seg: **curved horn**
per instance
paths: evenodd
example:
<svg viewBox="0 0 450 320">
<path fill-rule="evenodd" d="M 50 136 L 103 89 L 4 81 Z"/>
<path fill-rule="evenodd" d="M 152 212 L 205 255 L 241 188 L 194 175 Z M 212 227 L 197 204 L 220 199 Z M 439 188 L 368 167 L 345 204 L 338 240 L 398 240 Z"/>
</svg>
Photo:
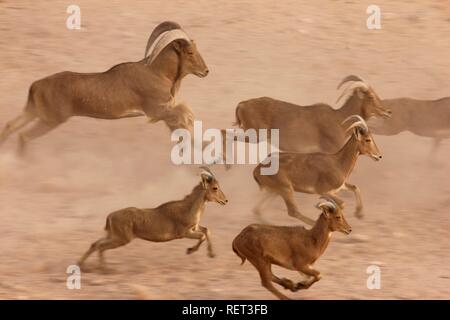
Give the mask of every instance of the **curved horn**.
<svg viewBox="0 0 450 320">
<path fill-rule="evenodd" d="M 367 82 L 362 78 L 356 75 L 350 75 L 348 76 L 347 76 L 341 81 L 337 87 L 337 89 L 341 89 L 339 88 L 345 83 L 351 81 L 359 81 L 365 83 L 367 86 Z"/>
<path fill-rule="evenodd" d="M 361 116 L 357 115 L 352 115 L 344 120 L 341 124 L 343 124 L 350 120 L 351 120 L 355 119 L 356 121 L 349 126 L 346 130 L 347 131 L 349 131 L 356 127 L 362 128 L 361 129 L 366 133 L 370 130 L 369 129 L 366 122 L 365 121 Z"/>
<path fill-rule="evenodd" d="M 147 42 L 144 58 L 146 58 L 149 50 L 152 45 L 155 41 L 162 33 L 176 29 L 182 29 L 180 25 L 178 23 L 170 21 L 164 21 L 155 27 L 155 28 L 151 34 Z"/>
<path fill-rule="evenodd" d="M 361 121 L 365 122 L 363 118 L 359 115 L 352 115 L 348 117 L 344 120 L 343 120 L 341 124 L 343 124 L 351 120 Z"/>
<path fill-rule="evenodd" d="M 149 48 L 150 54 L 147 58 L 147 65 L 151 64 L 162 51 L 171 43 L 176 40 L 181 39 L 189 43 L 190 39 L 184 31 L 180 29 L 174 29 L 176 30 L 167 31 L 161 34 Z"/>
<path fill-rule="evenodd" d="M 337 98 L 336 103 L 344 96 L 349 94 L 349 92 L 354 90 L 359 87 L 362 87 L 366 89 L 370 89 L 367 83 L 363 82 L 358 80 L 358 81 L 344 89 L 340 96 Z"/>
<path fill-rule="evenodd" d="M 327 201 L 333 202 L 337 207 L 344 208 L 344 201 L 339 198 L 335 196 L 330 194 L 326 194 L 321 196 L 320 199 L 323 199 Z"/>
<path fill-rule="evenodd" d="M 357 121 L 347 128 L 346 131 L 347 132 L 351 130 L 356 127 L 360 128 L 365 133 L 369 132 L 368 131 L 368 128 L 365 122 Z"/>
<path fill-rule="evenodd" d="M 322 209 L 323 207 L 327 207 L 333 211 L 333 212 L 337 210 L 337 205 L 334 200 L 330 197 L 320 197 L 325 200 L 319 202 L 316 206 L 317 208 Z"/>
<path fill-rule="evenodd" d="M 210 177 L 215 179 L 215 177 L 211 170 L 208 167 L 204 166 L 200 166 L 200 169 L 202 169 L 201 174 L 200 172 L 201 175 L 204 174 Z"/>
</svg>

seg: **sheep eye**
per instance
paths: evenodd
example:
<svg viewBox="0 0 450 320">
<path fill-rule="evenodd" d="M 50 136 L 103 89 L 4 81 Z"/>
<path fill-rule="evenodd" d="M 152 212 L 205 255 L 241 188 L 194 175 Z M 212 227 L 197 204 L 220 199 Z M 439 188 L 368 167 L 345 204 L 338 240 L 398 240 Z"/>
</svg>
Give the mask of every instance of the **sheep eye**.
<svg viewBox="0 0 450 320">
<path fill-rule="evenodd" d="M 371 139 L 366 139 L 366 142 L 371 142 Z"/>
<path fill-rule="evenodd" d="M 213 190 L 216 191 L 218 190 L 218 187 L 213 187 Z"/>
</svg>

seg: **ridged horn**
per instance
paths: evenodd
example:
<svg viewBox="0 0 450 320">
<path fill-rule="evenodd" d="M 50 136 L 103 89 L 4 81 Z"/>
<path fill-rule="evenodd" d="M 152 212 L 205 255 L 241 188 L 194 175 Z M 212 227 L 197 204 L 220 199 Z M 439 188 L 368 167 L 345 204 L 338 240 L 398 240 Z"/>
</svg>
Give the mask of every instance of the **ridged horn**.
<svg viewBox="0 0 450 320">
<path fill-rule="evenodd" d="M 203 170 L 200 173 L 201 176 L 205 175 L 206 176 L 212 179 L 215 179 L 215 177 L 211 170 L 207 167 L 206 166 L 202 166 L 199 168 Z"/>
<path fill-rule="evenodd" d="M 364 79 L 359 76 L 355 75 L 348 75 L 341 81 L 337 87 L 337 89 L 341 89 L 340 88 L 344 83 L 352 81 L 359 81 L 365 83 L 368 87 L 368 84 Z"/>
<path fill-rule="evenodd" d="M 171 43 L 176 40 L 180 39 L 185 41 L 189 44 L 190 39 L 185 32 L 185 31 L 180 28 L 175 28 L 175 25 L 172 25 L 173 29 L 167 30 L 162 32 L 152 41 L 148 41 L 144 58 L 147 59 L 146 63 L 147 65 L 151 64 L 162 51 Z M 147 53 L 149 55 L 147 58 Z"/>
<path fill-rule="evenodd" d="M 349 94 L 349 92 L 354 90 L 359 87 L 363 87 L 364 88 L 369 89 L 369 87 L 366 83 L 359 81 L 358 81 L 349 86 L 344 90 L 343 91 L 336 101 L 336 103 L 344 96 Z"/>
<path fill-rule="evenodd" d="M 352 115 L 347 118 L 341 123 L 342 125 L 351 120 L 357 120 L 351 124 L 346 130 L 347 131 L 349 131 L 356 127 L 358 127 L 362 129 L 363 131 L 367 133 L 369 130 L 369 129 L 366 122 L 365 121 L 361 116 L 357 115 Z"/>
<path fill-rule="evenodd" d="M 321 201 L 315 206 L 320 209 L 326 207 L 330 209 L 334 212 L 336 211 L 338 206 L 334 200 L 330 197 L 329 197 L 324 196 L 320 198 L 324 200 L 322 201 Z"/>
<path fill-rule="evenodd" d="M 155 41 L 162 33 L 176 29 L 182 29 L 180 25 L 178 23 L 171 21 L 164 21 L 155 27 L 148 40 L 146 46 L 144 58 L 146 58 L 149 50 L 151 46 Z"/>
</svg>

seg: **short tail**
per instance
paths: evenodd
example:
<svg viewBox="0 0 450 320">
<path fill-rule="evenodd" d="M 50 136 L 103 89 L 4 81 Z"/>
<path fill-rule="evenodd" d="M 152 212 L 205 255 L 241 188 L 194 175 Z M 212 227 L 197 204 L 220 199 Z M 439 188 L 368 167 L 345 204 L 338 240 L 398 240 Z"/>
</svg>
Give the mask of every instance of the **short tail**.
<svg viewBox="0 0 450 320">
<path fill-rule="evenodd" d="M 260 170 L 260 165 L 258 165 L 253 171 L 253 177 L 254 179 L 258 185 L 261 191 L 263 188 L 260 181 L 259 182 L 257 171 Z"/>
<path fill-rule="evenodd" d="M 107 217 L 104 229 L 107 233 L 110 233 L 111 231 L 111 224 L 110 217 Z"/>
<path fill-rule="evenodd" d="M 236 239 L 235 239 L 232 244 L 232 248 L 236 255 L 241 258 L 242 262 L 241 263 L 242 266 L 245 263 L 246 259 L 246 257 L 240 253 L 235 244 Z"/>
<path fill-rule="evenodd" d="M 239 110 L 242 103 L 241 101 L 236 108 L 235 111 L 235 122 L 233 122 L 233 126 L 237 126 L 237 127 L 241 128 L 242 124 L 241 120 L 239 116 Z"/>
<path fill-rule="evenodd" d="M 36 93 L 35 95 L 36 89 L 36 84 L 33 83 L 30 87 L 28 93 L 27 102 L 24 108 L 24 110 L 25 112 L 33 115 L 36 116 L 36 108 L 35 99 Z"/>
</svg>

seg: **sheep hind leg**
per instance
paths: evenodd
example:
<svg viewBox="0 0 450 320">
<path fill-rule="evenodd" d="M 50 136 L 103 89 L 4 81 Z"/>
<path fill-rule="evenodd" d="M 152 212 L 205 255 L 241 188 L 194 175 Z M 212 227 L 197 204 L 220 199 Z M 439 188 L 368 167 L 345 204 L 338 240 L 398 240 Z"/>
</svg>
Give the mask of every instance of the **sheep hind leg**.
<svg viewBox="0 0 450 320">
<path fill-rule="evenodd" d="M 264 218 L 262 216 L 263 208 L 267 207 L 267 206 L 272 199 L 276 197 L 276 194 L 272 193 L 265 193 L 261 196 L 260 200 L 253 209 L 253 212 L 259 221 L 264 222 L 265 222 Z"/>
<path fill-rule="evenodd" d="M 107 250 L 114 249 L 125 245 L 129 243 L 130 242 L 129 240 L 125 240 L 112 238 L 105 238 L 103 239 L 97 243 L 97 248 L 99 255 L 100 268 L 104 271 L 109 271 L 106 267 L 106 265 L 104 257 L 104 252 Z"/>
<path fill-rule="evenodd" d="M 106 240 L 108 238 L 102 238 L 93 243 L 91 245 L 89 248 L 78 261 L 77 263 L 80 268 L 82 267 L 86 259 L 93 253 L 98 250 L 98 244 L 102 241 Z"/>
<path fill-rule="evenodd" d="M 363 211 L 363 207 L 360 189 L 357 186 L 346 182 L 344 185 L 345 189 L 350 191 L 354 193 L 356 200 L 357 204 L 356 205 L 355 216 L 360 219 L 363 218 L 364 214 Z"/>
<path fill-rule="evenodd" d="M 271 264 L 265 261 L 261 260 L 259 261 L 250 261 L 255 267 L 258 271 L 261 279 L 261 283 L 263 287 L 264 287 L 272 293 L 278 298 L 282 300 L 290 300 L 290 298 L 283 294 L 278 290 L 275 287 L 272 282 L 274 278 L 274 276 L 271 271 Z"/>
<path fill-rule="evenodd" d="M 307 266 L 303 266 L 297 269 L 302 274 L 304 274 L 312 278 L 311 280 L 301 281 L 303 282 L 298 282 L 296 285 L 296 290 L 294 291 L 308 289 L 313 284 L 321 279 L 321 277 L 320 272 L 314 269 L 310 266 L 309 265 Z"/>
<path fill-rule="evenodd" d="M 314 225 L 315 221 L 303 215 L 300 211 L 295 201 L 294 197 L 294 193 L 292 189 L 293 188 L 288 188 L 281 191 L 280 194 L 285 202 L 287 207 L 289 216 L 293 217 L 302 221 L 309 225 Z"/>
<path fill-rule="evenodd" d="M 19 134 L 19 147 L 18 151 L 19 155 L 24 155 L 26 146 L 28 142 L 44 135 L 59 126 L 62 123 L 59 123 L 49 124 L 41 120 L 40 120 L 34 124 L 31 128 Z"/>
<path fill-rule="evenodd" d="M 6 124 L 0 135 L 0 145 L 2 145 L 7 139 L 10 135 L 19 130 L 26 125 L 35 119 L 37 119 L 35 115 L 29 112 L 24 111 L 18 116 Z"/>
</svg>

